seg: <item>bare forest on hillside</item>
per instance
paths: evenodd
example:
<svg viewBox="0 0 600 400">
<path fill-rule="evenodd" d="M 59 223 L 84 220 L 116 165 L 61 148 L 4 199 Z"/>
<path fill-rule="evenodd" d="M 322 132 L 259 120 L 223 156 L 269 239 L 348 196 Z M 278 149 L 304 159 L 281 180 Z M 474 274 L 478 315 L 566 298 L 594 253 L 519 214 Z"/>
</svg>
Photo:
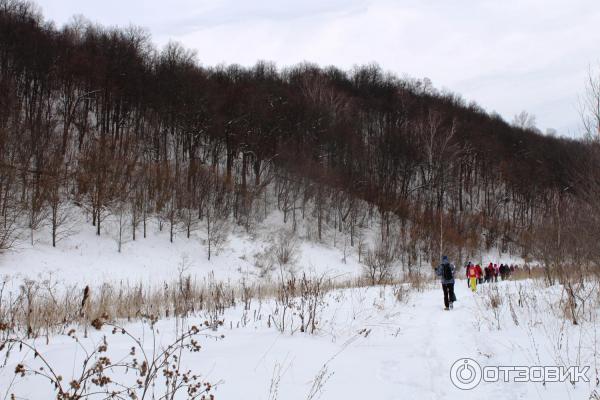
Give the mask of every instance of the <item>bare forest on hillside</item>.
<svg viewBox="0 0 600 400">
<path fill-rule="evenodd" d="M 97 234 L 103 236 L 107 217 L 117 221 L 118 242 L 143 239 L 149 219 L 157 219 L 173 241 L 177 235 L 188 235 L 201 228 L 209 254 L 219 247 L 233 223 L 249 230 L 275 208 L 294 230 L 299 219 L 309 219 L 314 225 L 314 240 L 323 240 L 326 229 L 348 235 L 350 248 L 363 249 L 362 229 L 376 222 L 381 231 L 379 243 L 371 250 L 364 250 L 364 258 L 374 267 L 396 257 L 409 266 L 437 260 L 442 251 L 459 259 L 493 248 L 543 262 L 549 269 L 573 263 L 597 267 L 600 262 L 599 238 L 600 153 L 595 139 L 578 141 L 543 136 L 528 126 L 514 126 L 451 93 L 437 91 L 428 80 L 400 79 L 371 64 L 346 71 L 306 64 L 280 69 L 265 61 L 248 68 L 235 65 L 208 67 L 198 64 L 202 57 L 173 43 L 157 51 L 144 29 L 107 29 L 79 19 L 60 29 L 45 21 L 32 4 L 13 0 L 0 0 L 0 249 L 8 250 L 16 239 L 30 236 L 32 242 L 41 225 L 49 226 L 54 246 L 69 233 L 69 213 L 74 206 L 86 211 Z M 585 120 L 594 134 L 594 93 L 596 79 L 591 78 Z"/>
</svg>

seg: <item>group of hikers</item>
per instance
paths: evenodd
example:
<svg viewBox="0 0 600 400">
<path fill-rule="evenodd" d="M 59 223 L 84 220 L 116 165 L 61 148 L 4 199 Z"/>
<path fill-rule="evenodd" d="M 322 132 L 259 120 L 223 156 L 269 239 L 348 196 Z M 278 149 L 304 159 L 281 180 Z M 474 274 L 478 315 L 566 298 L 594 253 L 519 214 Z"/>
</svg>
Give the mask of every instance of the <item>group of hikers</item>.
<svg viewBox="0 0 600 400">
<path fill-rule="evenodd" d="M 511 274 L 519 269 L 518 265 L 499 264 L 490 263 L 487 267 L 483 268 L 479 265 L 475 265 L 468 261 L 465 266 L 465 275 L 467 279 L 467 286 L 474 292 L 476 292 L 478 284 L 497 282 L 499 277 L 502 280 L 510 279 Z M 443 256 L 441 264 L 436 268 L 436 274 L 440 277 L 443 289 L 445 310 L 452 309 L 456 298 L 454 291 L 455 275 L 456 268 L 449 260 L 448 256 Z"/>
<path fill-rule="evenodd" d="M 510 278 L 511 274 L 518 270 L 518 266 L 511 264 L 512 265 L 504 264 L 497 265 L 499 264 L 490 263 L 483 270 L 479 264 L 474 265 L 469 261 L 465 266 L 465 275 L 467 279 L 467 286 L 475 293 L 478 284 L 494 282 L 497 282 L 499 275 L 501 280 L 505 280 Z"/>
</svg>

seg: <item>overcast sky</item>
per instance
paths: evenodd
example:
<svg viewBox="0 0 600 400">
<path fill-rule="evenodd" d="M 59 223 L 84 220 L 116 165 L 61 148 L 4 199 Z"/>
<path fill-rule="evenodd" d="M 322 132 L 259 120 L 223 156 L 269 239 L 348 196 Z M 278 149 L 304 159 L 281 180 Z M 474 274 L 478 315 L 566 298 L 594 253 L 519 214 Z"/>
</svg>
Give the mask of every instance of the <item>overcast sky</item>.
<svg viewBox="0 0 600 400">
<path fill-rule="evenodd" d="M 509 121 L 522 110 L 535 114 L 539 129 L 555 128 L 563 136 L 579 137 L 577 98 L 584 89 L 584 81 L 590 65 L 600 66 L 600 3 L 596 0 L 305 0 L 298 1 L 278 0 L 259 1 L 237 0 L 37 0 L 47 18 L 61 26 L 77 13 L 104 25 L 136 25 L 145 27 L 151 32 L 154 42 L 161 47 L 171 39 L 197 51 L 199 61 L 205 65 L 224 63 L 254 64 L 258 60 L 271 60 L 282 66 L 308 61 L 324 65 L 334 64 L 345 69 L 357 64 L 376 62 L 384 69 L 403 77 L 430 78 L 436 87 L 459 93 L 468 100 L 474 100 L 488 111 L 496 111 Z"/>
</svg>

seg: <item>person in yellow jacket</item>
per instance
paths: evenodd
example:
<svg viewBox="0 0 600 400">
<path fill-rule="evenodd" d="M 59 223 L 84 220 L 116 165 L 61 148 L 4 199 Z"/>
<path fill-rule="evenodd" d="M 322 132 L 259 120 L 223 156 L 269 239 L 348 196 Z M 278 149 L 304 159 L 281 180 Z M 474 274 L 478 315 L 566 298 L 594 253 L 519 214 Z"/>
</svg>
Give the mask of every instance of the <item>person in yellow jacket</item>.
<svg viewBox="0 0 600 400">
<path fill-rule="evenodd" d="M 469 287 L 471 288 L 472 292 L 476 292 L 477 288 L 478 276 L 478 272 L 476 268 L 475 267 L 471 267 L 470 269 L 469 267 L 468 273 Z"/>
</svg>

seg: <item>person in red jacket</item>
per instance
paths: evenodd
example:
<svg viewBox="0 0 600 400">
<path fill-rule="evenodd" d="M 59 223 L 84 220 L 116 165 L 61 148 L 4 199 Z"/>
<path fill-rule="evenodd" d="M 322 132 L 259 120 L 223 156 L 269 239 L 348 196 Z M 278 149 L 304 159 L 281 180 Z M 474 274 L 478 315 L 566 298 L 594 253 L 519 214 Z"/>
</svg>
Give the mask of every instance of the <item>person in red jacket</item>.
<svg viewBox="0 0 600 400">
<path fill-rule="evenodd" d="M 475 268 L 473 264 L 469 261 L 466 265 L 465 267 L 466 271 L 465 275 L 467 279 L 467 285 L 469 289 L 470 287 L 470 270 Z"/>
<path fill-rule="evenodd" d="M 482 269 L 480 265 L 476 265 L 475 267 L 477 275 L 477 279 L 479 284 L 483 283 L 483 273 Z"/>
</svg>

